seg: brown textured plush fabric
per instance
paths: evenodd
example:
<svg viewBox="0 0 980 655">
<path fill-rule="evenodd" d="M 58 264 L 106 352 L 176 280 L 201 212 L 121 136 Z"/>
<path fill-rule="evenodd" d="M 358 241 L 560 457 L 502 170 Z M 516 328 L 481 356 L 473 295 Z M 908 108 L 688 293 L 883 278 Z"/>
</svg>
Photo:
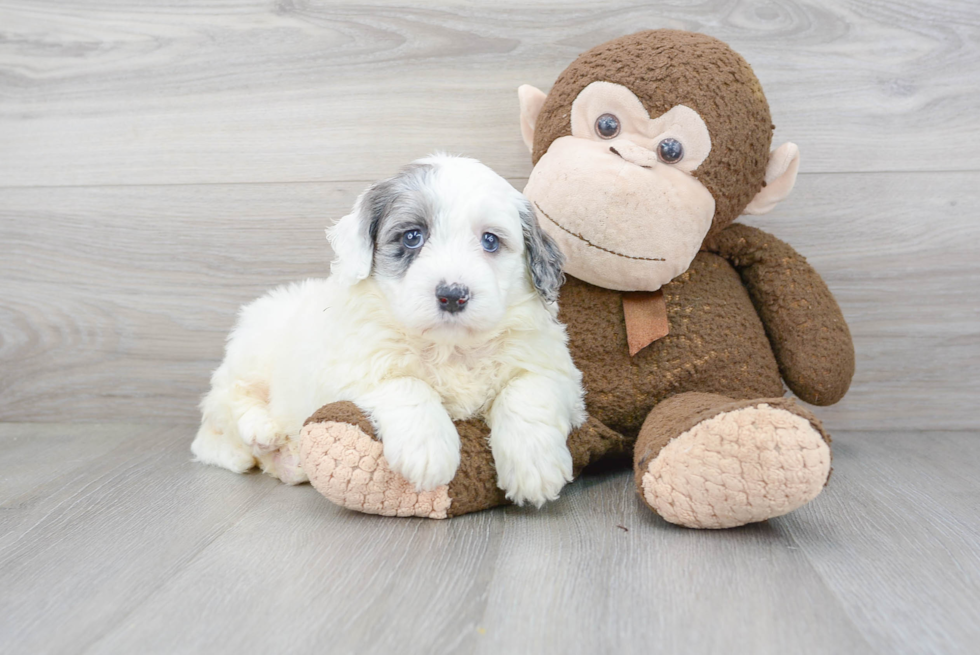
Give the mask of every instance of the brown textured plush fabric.
<svg viewBox="0 0 980 655">
<path fill-rule="evenodd" d="M 603 81 L 623 85 L 635 93 L 651 116 L 657 117 L 677 105 L 684 105 L 698 112 L 710 130 L 712 146 L 710 154 L 694 174 L 710 191 L 716 202 L 716 211 L 711 234 L 717 232 L 735 220 L 763 185 L 773 130 L 769 108 L 760 84 L 748 63 L 724 43 L 707 35 L 677 30 L 650 30 L 618 38 L 600 45 L 582 54 L 560 74 L 545 102 L 535 124 L 532 162 L 537 163 L 555 139 L 571 134 L 571 105 L 580 92 L 592 82 Z"/>
<path fill-rule="evenodd" d="M 631 442 L 619 433 L 607 427 L 594 417 L 590 416 L 584 424 L 569 435 L 567 442 L 573 461 L 573 476 L 577 477 L 586 466 L 605 460 L 620 461 L 627 461 L 631 453 Z"/>
<path fill-rule="evenodd" d="M 583 373 L 587 408 L 591 416 L 630 439 L 635 439 L 649 411 L 665 397 L 687 391 L 702 391 L 721 394 L 734 398 L 763 398 L 783 395 L 783 388 L 776 363 L 763 326 L 736 271 L 719 256 L 704 252 L 697 255 L 690 268 L 663 288 L 670 327 L 669 334 L 630 358 L 620 292 L 600 288 L 569 276 L 561 292 L 559 319 L 566 324 L 573 361 Z"/>
<path fill-rule="evenodd" d="M 461 441 L 461 460 L 459 469 L 449 485 L 449 495 L 451 502 L 447 515 L 452 516 L 473 512 L 508 503 L 502 490 L 497 487 L 496 474 L 488 441 L 489 429 L 482 421 L 476 420 L 455 422 Z"/>
<path fill-rule="evenodd" d="M 735 223 L 705 243 L 705 248 L 724 256 L 739 272 L 756 309 L 766 328 L 782 376 L 791 390 L 804 401 L 817 405 L 830 405 L 840 400 L 848 389 L 855 370 L 855 354 L 849 329 L 835 299 L 822 279 L 795 250 L 775 237 L 759 229 Z"/>
</svg>

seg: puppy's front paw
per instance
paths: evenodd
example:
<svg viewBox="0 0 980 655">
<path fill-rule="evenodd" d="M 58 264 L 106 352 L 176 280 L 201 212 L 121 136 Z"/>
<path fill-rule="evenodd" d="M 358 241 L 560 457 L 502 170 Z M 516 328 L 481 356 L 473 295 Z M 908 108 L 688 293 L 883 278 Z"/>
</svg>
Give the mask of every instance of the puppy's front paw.
<svg viewBox="0 0 980 655">
<path fill-rule="evenodd" d="M 427 491 L 448 483 L 453 479 L 460 462 L 460 441 L 455 427 L 445 411 L 440 411 L 418 417 L 410 424 L 395 426 L 388 430 L 381 426 L 384 456 L 392 469 L 421 491 Z"/>
<path fill-rule="evenodd" d="M 561 490 L 572 478 L 573 462 L 563 436 L 556 429 L 553 435 L 548 435 L 543 438 L 529 437 L 522 435 L 492 435 L 493 455 L 498 477 L 498 486 L 506 492 L 506 497 L 519 506 L 529 502 L 539 508 L 547 501 L 557 499 Z"/>
</svg>

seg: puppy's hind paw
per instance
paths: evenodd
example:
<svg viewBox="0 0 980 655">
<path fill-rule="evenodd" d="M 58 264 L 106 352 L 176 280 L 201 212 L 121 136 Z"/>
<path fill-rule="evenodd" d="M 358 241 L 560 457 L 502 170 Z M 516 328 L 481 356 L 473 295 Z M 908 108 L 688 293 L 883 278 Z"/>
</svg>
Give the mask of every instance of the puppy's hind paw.
<svg viewBox="0 0 980 655">
<path fill-rule="evenodd" d="M 190 447 L 196 461 L 230 470 L 237 473 L 243 473 L 253 468 L 256 462 L 248 447 L 237 439 L 216 431 L 207 426 L 203 426 Z"/>
<path fill-rule="evenodd" d="M 275 451 L 287 443 L 288 436 L 278 425 L 269 418 L 268 412 L 261 408 L 251 408 L 238 421 L 239 433 L 243 442 L 252 449 L 253 454 L 257 456 Z"/>
<path fill-rule="evenodd" d="M 300 445 L 298 440 L 291 440 L 277 450 L 261 455 L 256 458 L 263 472 L 278 479 L 282 482 L 289 485 L 297 485 L 309 480 L 302 467 L 300 453 Z"/>
</svg>

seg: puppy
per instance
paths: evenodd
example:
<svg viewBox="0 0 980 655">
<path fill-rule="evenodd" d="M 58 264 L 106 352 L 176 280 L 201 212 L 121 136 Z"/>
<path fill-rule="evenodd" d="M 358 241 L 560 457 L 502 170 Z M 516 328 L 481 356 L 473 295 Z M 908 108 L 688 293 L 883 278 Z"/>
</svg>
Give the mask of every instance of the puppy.
<svg viewBox="0 0 980 655">
<path fill-rule="evenodd" d="M 473 159 L 438 155 L 416 161 L 395 176 L 371 186 L 357 200 L 351 212 L 326 233 L 336 255 L 329 279 L 313 279 L 278 288 L 244 308 L 227 344 L 226 357 L 211 379 L 212 388 L 202 401 L 203 422 L 191 448 L 197 460 L 242 473 L 258 464 L 268 473 L 290 484 L 307 480 L 298 463 L 298 440 L 303 421 L 325 403 L 353 401 L 370 416 L 390 466 L 422 491 L 446 484 L 453 478 L 460 461 L 460 441 L 452 420 L 482 417 L 491 429 L 490 444 L 498 473 L 498 483 L 512 502 L 539 505 L 556 497 L 573 472 L 566 436 L 585 419 L 581 377 L 567 350 L 565 329 L 556 319 L 562 257 L 555 243 L 540 230 L 527 199 L 493 171 Z"/>
</svg>

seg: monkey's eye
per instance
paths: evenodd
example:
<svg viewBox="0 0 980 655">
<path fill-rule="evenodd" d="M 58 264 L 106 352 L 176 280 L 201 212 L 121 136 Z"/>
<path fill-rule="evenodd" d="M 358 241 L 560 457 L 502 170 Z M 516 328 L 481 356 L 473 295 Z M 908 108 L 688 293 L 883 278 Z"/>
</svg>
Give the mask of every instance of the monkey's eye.
<svg viewBox="0 0 980 655">
<path fill-rule="evenodd" d="M 416 249 L 421 247 L 424 242 L 424 236 L 421 231 L 417 229 L 413 229 L 404 233 L 402 237 L 402 244 L 409 249 Z"/>
<path fill-rule="evenodd" d="M 498 238 L 495 234 L 487 232 L 482 235 L 481 244 L 483 248 L 486 252 L 496 252 L 499 248 L 500 243 Z"/>
<path fill-rule="evenodd" d="M 658 144 L 657 149 L 658 158 L 663 162 L 669 164 L 674 164 L 678 162 L 683 158 L 684 152 L 683 146 L 678 140 L 671 138 L 665 138 Z"/>
<path fill-rule="evenodd" d="M 598 117 L 595 123 L 595 130 L 598 136 L 604 139 L 611 139 L 618 135 L 620 131 L 620 123 L 617 117 L 609 112 Z"/>
</svg>

